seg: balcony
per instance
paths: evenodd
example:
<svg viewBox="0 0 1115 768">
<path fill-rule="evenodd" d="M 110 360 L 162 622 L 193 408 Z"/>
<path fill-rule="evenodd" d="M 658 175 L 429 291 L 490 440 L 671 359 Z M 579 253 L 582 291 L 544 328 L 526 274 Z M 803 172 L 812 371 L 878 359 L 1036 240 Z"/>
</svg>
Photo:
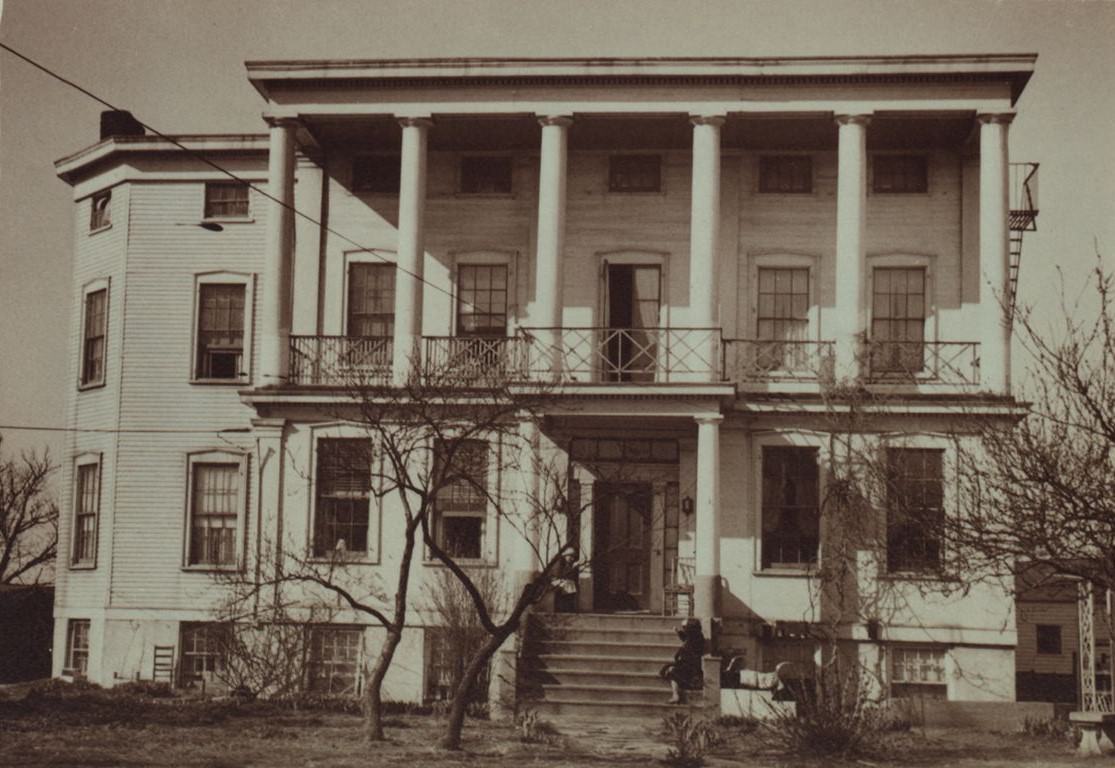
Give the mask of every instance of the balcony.
<svg viewBox="0 0 1115 768">
<path fill-rule="evenodd" d="M 720 330 L 707 328 L 622 328 L 591 327 L 587 328 L 520 328 L 523 376 L 528 379 L 583 383 L 705 383 L 722 379 Z"/>
<path fill-rule="evenodd" d="M 742 383 L 771 382 L 817 382 L 833 376 L 834 343 L 830 341 L 733 339 L 725 341 L 725 376 L 730 380 Z"/>
<path fill-rule="evenodd" d="M 366 384 L 371 385 L 384 385 L 391 381 L 393 349 L 393 339 L 388 337 L 310 336 L 292 336 L 290 338 L 290 354 L 289 383 L 303 386 L 333 386 Z"/>
<path fill-rule="evenodd" d="M 881 341 L 867 341 L 864 362 L 867 381 L 879 384 L 921 384 L 951 386 L 969 386 L 979 384 L 979 344 L 975 342 L 945 342 Z"/>
<path fill-rule="evenodd" d="M 490 386 L 522 379 L 522 337 L 473 336 L 453 337 L 424 337 L 423 378 L 427 384 L 449 386 Z"/>
</svg>

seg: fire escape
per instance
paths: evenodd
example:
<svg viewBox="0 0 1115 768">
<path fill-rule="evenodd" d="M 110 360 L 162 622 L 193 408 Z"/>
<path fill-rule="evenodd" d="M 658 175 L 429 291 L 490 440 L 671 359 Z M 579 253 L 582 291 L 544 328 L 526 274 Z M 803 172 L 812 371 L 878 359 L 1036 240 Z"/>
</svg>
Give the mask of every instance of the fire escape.
<svg viewBox="0 0 1115 768">
<path fill-rule="evenodd" d="M 1010 254 L 1009 277 L 1010 282 L 1009 311 L 1012 319 L 1017 300 L 1018 284 L 1024 233 L 1037 230 L 1036 222 L 1038 213 L 1038 163 L 1010 163 L 1010 174 L 1009 228 L 1010 232 Z"/>
</svg>

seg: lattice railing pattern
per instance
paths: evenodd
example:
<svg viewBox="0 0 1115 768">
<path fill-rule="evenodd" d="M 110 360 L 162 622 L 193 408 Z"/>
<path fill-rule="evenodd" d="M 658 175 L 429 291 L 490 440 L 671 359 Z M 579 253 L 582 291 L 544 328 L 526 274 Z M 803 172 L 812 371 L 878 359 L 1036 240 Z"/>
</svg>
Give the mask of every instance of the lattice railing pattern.
<svg viewBox="0 0 1115 768">
<path fill-rule="evenodd" d="M 883 341 L 874 340 L 867 343 L 865 353 L 865 369 L 869 381 L 881 383 L 918 383 L 948 385 L 973 385 L 979 383 L 979 344 L 975 342 L 939 342 Z"/>
<path fill-rule="evenodd" d="M 663 383 L 667 382 L 720 380 L 722 374 L 720 356 L 720 333 L 718 329 L 698 328 L 619 328 L 588 327 L 584 328 L 524 328 L 520 332 L 525 343 L 524 370 L 528 377 L 584 382 Z"/>
<path fill-rule="evenodd" d="M 424 342 L 423 373 L 427 383 L 440 384 L 448 386 L 497 384 L 516 381 L 522 378 L 521 348 L 522 340 L 516 337 L 465 336 L 461 337 L 425 337 Z"/>
<path fill-rule="evenodd" d="M 290 338 L 289 383 L 300 385 L 312 385 L 381 384 L 390 381 L 392 368 L 393 340 L 389 337 L 309 336 L 292 336 Z"/>
<path fill-rule="evenodd" d="M 833 376 L 834 343 L 829 341 L 785 340 L 781 341 L 737 339 L 725 341 L 726 375 L 729 379 L 742 382 L 767 381 L 792 381 L 813 382 Z"/>
</svg>

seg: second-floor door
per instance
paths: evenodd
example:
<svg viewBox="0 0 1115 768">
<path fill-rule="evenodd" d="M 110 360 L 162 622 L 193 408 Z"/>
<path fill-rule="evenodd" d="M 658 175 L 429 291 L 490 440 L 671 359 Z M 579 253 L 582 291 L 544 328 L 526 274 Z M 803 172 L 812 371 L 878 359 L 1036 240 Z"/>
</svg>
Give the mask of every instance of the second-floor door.
<svg viewBox="0 0 1115 768">
<path fill-rule="evenodd" d="M 605 329 L 601 340 L 605 381 L 654 382 L 657 368 L 661 303 L 661 268 L 657 265 L 607 264 L 605 274 L 606 286 Z"/>
</svg>

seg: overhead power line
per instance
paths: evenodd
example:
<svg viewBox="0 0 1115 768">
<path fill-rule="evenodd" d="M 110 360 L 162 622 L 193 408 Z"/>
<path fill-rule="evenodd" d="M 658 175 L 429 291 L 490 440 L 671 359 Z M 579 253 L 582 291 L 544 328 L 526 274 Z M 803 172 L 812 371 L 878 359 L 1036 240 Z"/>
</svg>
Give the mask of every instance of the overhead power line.
<svg viewBox="0 0 1115 768">
<path fill-rule="evenodd" d="M 374 249 L 360 243 L 276 197 L 202 154 L 188 147 L 173 137 L 136 118 L 136 122 L 146 130 L 226 176 L 246 186 L 266 198 L 316 226 L 320 229 L 341 239 L 365 253 L 371 254 L 382 263 L 395 265 L 396 269 L 430 287 L 452 298 L 459 298 L 451 291 L 431 282 L 422 276 L 386 259 Z M 8 52 L 69 87 L 74 89 L 105 107 L 115 111 L 125 111 L 110 102 L 32 58 L 0 41 L 0 48 Z M 480 309 L 470 302 L 464 302 L 474 309 Z"/>
</svg>

